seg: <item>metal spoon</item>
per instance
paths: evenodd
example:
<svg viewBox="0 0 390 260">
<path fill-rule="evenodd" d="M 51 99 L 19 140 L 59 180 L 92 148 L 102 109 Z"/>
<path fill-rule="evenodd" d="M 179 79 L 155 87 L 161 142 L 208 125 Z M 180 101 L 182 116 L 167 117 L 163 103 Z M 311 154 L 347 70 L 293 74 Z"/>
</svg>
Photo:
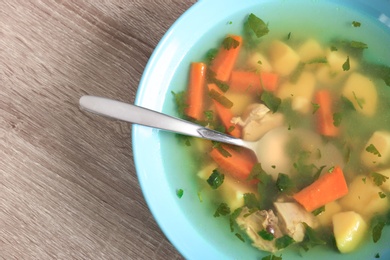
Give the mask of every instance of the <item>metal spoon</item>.
<svg viewBox="0 0 390 260">
<path fill-rule="evenodd" d="M 151 127 L 196 137 L 244 147 L 251 150 L 259 157 L 258 149 L 260 140 L 255 142 L 247 141 L 230 136 L 187 121 L 158 112 L 149 109 L 126 103 L 106 98 L 94 96 L 82 96 L 79 101 L 81 109 L 90 112 L 116 119 L 132 123 Z"/>
</svg>

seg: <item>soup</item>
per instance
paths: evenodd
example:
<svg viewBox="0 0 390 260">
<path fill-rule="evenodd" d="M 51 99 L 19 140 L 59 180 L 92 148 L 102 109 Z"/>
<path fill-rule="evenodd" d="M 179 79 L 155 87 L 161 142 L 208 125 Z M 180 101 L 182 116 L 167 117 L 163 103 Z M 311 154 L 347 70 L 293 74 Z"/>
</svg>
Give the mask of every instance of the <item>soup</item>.
<svg viewBox="0 0 390 260">
<path fill-rule="evenodd" d="M 249 14 L 245 19 L 243 34 L 228 34 L 220 40 L 220 44 L 205 54 L 205 58 L 190 64 L 188 90 L 182 93 L 175 93 L 180 113 L 186 118 L 214 129 L 251 141 L 261 139 L 264 145 L 258 160 L 245 149 L 193 139 L 185 141 L 195 153 L 202 154 L 198 169 L 199 196 L 211 198 L 215 202 L 214 217 L 229 216 L 233 233 L 239 240 L 250 239 L 255 248 L 277 254 L 285 248 L 300 248 L 305 251 L 316 245 L 327 246 L 344 254 L 356 250 L 369 235 L 375 243 L 380 237 L 379 232 L 388 221 L 390 182 L 390 118 L 388 101 L 390 97 L 388 86 L 390 72 L 384 61 L 380 62 L 365 54 L 371 46 L 362 40 L 353 38 L 321 38 L 312 28 L 307 35 L 300 32 L 278 30 L 274 34 L 266 23 L 254 14 Z M 363 30 L 364 22 L 351 19 L 348 30 Z"/>
</svg>

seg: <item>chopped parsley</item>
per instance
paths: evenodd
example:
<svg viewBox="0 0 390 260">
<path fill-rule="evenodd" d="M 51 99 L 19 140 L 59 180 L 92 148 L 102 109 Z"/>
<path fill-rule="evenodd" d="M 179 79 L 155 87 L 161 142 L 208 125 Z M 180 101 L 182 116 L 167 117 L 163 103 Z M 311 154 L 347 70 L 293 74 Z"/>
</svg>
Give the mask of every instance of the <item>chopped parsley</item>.
<svg viewBox="0 0 390 260">
<path fill-rule="evenodd" d="M 288 194 L 290 194 L 295 190 L 295 186 L 289 175 L 281 173 L 279 173 L 276 183 L 276 185 L 279 191 Z"/>
<path fill-rule="evenodd" d="M 213 147 L 213 148 L 218 150 L 221 154 L 223 156 L 227 158 L 232 156 L 221 144 L 220 142 L 212 141 Z M 222 130 L 221 132 L 223 132 Z"/>
<path fill-rule="evenodd" d="M 212 189 L 216 189 L 221 186 L 224 180 L 224 175 L 220 173 L 217 169 L 214 169 L 212 173 L 208 179 L 207 178 L 207 183 L 209 184 Z"/>
<path fill-rule="evenodd" d="M 380 191 L 381 192 L 378 192 L 380 198 L 383 199 L 387 197 L 387 196 L 384 192 Z"/>
<path fill-rule="evenodd" d="M 180 141 L 179 142 L 183 143 L 187 146 L 191 146 L 191 141 L 192 137 L 186 135 L 180 134 L 176 133 L 178 134 L 175 134 L 176 138 Z"/>
<path fill-rule="evenodd" d="M 324 211 L 325 213 L 325 206 L 323 206 L 321 207 L 316 209 L 312 211 L 312 214 L 315 216 L 317 216 L 323 213 Z"/>
<path fill-rule="evenodd" d="M 368 152 L 378 156 L 379 157 L 383 156 L 381 154 L 373 144 L 369 144 L 371 145 L 367 146 L 365 150 Z"/>
<path fill-rule="evenodd" d="M 378 253 L 376 253 L 375 256 L 375 258 L 380 258 L 380 254 Z"/>
<path fill-rule="evenodd" d="M 357 41 L 351 41 L 349 44 L 350 47 L 356 49 L 367 49 L 368 47 L 369 46 L 365 43 Z"/>
<path fill-rule="evenodd" d="M 172 96 L 173 94 L 174 99 L 177 109 L 178 112 L 180 116 L 184 116 L 185 114 L 185 110 L 187 109 L 188 105 L 186 102 L 186 95 L 187 95 L 185 91 L 177 92 L 171 91 Z"/>
<path fill-rule="evenodd" d="M 242 207 L 238 208 L 231 213 L 230 216 L 229 220 L 230 224 L 230 228 L 231 232 L 234 232 L 234 226 L 236 222 L 235 223 L 236 218 L 240 215 L 242 211 Z"/>
<path fill-rule="evenodd" d="M 250 209 L 257 209 L 259 204 L 259 201 L 257 199 L 255 194 L 253 193 L 245 193 L 243 196 L 244 201 L 244 205 Z"/>
<path fill-rule="evenodd" d="M 382 231 L 386 223 L 383 221 L 379 220 L 373 227 L 372 232 L 372 238 L 374 243 L 378 242 L 382 235 Z"/>
<path fill-rule="evenodd" d="M 308 61 L 307 64 L 323 64 L 328 62 L 326 57 L 317 57 L 319 58 L 315 58 Z"/>
<path fill-rule="evenodd" d="M 258 234 L 261 238 L 267 241 L 271 241 L 276 237 L 273 234 L 264 229 L 260 231 L 259 230 Z"/>
<path fill-rule="evenodd" d="M 224 49 L 228 50 L 237 48 L 240 44 L 240 42 L 235 39 L 234 38 L 229 36 L 230 37 L 227 37 L 223 40 L 222 45 L 224 48 Z"/>
<path fill-rule="evenodd" d="M 357 97 L 355 92 L 353 92 L 354 98 L 356 101 L 358 105 L 362 110 L 363 108 L 363 104 L 364 106 L 365 100 L 363 98 L 359 98 Z"/>
<path fill-rule="evenodd" d="M 342 102 L 341 104 L 343 109 L 345 110 L 349 110 L 356 111 L 356 109 L 352 102 L 347 98 L 345 96 L 341 96 L 341 102 Z"/>
<path fill-rule="evenodd" d="M 371 177 L 374 183 L 378 186 L 380 186 L 390 178 L 386 176 L 376 172 L 372 172 L 374 173 L 371 173 Z"/>
<path fill-rule="evenodd" d="M 352 24 L 354 27 L 360 27 L 361 25 L 361 23 L 357 21 L 353 21 Z"/>
<path fill-rule="evenodd" d="M 334 46 L 331 46 L 330 49 L 333 53 L 333 51 L 338 51 L 338 48 Z"/>
<path fill-rule="evenodd" d="M 216 217 L 224 216 L 229 215 L 231 211 L 230 212 L 230 207 L 225 203 L 220 203 L 215 212 L 213 216 Z"/>
<path fill-rule="evenodd" d="M 304 238 L 300 245 L 305 251 L 308 251 L 310 247 L 313 247 L 319 245 L 324 245 L 328 243 L 323 239 L 320 236 L 318 232 L 317 232 L 306 223 L 304 222 L 302 222 L 302 226 L 303 225 L 305 229 L 305 233 Z"/>
<path fill-rule="evenodd" d="M 363 178 L 362 179 L 363 183 L 366 184 L 366 179 L 368 178 L 365 177 Z"/>
<path fill-rule="evenodd" d="M 334 113 L 333 116 L 333 122 L 334 126 L 338 127 L 339 126 L 340 126 L 342 119 L 342 114 L 338 112 L 339 113 Z"/>
<path fill-rule="evenodd" d="M 207 63 L 208 61 L 209 63 L 213 60 L 214 60 L 218 52 L 218 49 L 217 48 L 213 48 L 211 49 L 207 52 L 205 58 Z"/>
<path fill-rule="evenodd" d="M 248 16 L 248 17 L 247 21 L 244 26 L 246 27 L 244 27 L 247 32 L 252 32 L 257 36 L 255 37 L 259 38 L 267 34 L 268 34 L 269 31 L 268 26 L 264 21 L 252 13 Z"/>
<path fill-rule="evenodd" d="M 313 110 L 312 108 L 312 114 L 315 114 L 318 110 L 320 107 L 320 105 L 316 103 L 311 102 L 313 103 L 311 103 L 312 105 Z"/>
<path fill-rule="evenodd" d="M 241 234 L 237 233 L 235 233 L 235 236 L 240 240 L 243 242 L 245 242 L 245 240 Z"/>
<path fill-rule="evenodd" d="M 261 101 L 263 101 L 266 106 L 274 113 L 277 111 L 281 103 L 281 99 L 277 97 L 272 93 L 268 91 L 264 91 L 261 96 Z"/>
<path fill-rule="evenodd" d="M 176 194 L 178 198 L 182 198 L 182 197 L 184 193 L 183 189 L 177 189 L 176 192 Z"/>
<path fill-rule="evenodd" d="M 213 89 L 212 88 L 209 92 L 209 96 L 213 99 L 217 101 L 219 103 L 224 107 L 227 108 L 231 108 L 233 105 L 233 103 L 227 98 L 222 94 Z"/>
<path fill-rule="evenodd" d="M 295 242 L 295 240 L 291 237 L 287 235 L 283 235 L 285 236 L 280 237 L 275 240 L 275 247 L 278 249 L 282 249 L 287 247 Z"/>
<path fill-rule="evenodd" d="M 291 32 L 289 32 L 287 36 L 287 40 L 289 40 L 291 37 Z"/>
<path fill-rule="evenodd" d="M 350 70 L 350 60 L 348 55 L 347 58 L 345 62 L 343 63 L 342 67 L 343 71 L 347 71 Z"/>
</svg>

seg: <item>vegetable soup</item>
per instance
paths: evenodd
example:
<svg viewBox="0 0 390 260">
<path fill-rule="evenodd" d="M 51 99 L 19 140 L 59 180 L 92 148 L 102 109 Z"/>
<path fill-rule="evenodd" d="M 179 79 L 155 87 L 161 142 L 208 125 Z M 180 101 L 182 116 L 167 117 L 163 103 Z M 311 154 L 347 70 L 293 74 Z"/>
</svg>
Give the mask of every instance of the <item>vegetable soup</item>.
<svg viewBox="0 0 390 260">
<path fill-rule="evenodd" d="M 346 33 L 327 33 L 325 38 L 322 32 L 323 24 L 306 25 L 305 30 L 284 27 L 266 20 L 255 12 L 246 14 L 240 26 L 242 30 L 229 32 L 221 38 L 215 39 L 216 44 L 187 64 L 188 80 L 185 91 L 172 91 L 178 113 L 186 119 L 244 140 L 255 141 L 261 139 L 262 145 L 257 159 L 251 152 L 239 147 L 187 137 L 179 136 L 183 146 L 200 156 L 196 163 L 197 193 L 200 201 L 207 198 L 214 203 L 210 218 L 227 218 L 232 235 L 239 241 L 249 241 L 253 247 L 270 254 L 267 259 L 277 259 L 283 250 L 309 251 L 315 246 L 329 248 L 340 253 L 349 253 L 357 250 L 365 243 L 376 243 L 381 237 L 381 233 L 390 220 L 390 112 L 390 63 L 388 49 L 382 56 L 381 51 L 370 51 L 382 45 L 375 43 L 367 29 L 367 20 L 356 18 L 338 25 Z M 186 195 L 182 189 L 177 189 L 178 199 Z M 227 26 L 233 22 L 227 20 Z"/>
</svg>

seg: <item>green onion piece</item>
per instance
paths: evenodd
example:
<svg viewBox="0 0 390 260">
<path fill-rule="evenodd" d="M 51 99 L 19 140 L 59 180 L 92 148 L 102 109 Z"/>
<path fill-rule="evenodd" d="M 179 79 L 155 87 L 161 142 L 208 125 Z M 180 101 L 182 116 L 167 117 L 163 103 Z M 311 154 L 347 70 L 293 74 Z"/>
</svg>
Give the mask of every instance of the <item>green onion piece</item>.
<svg viewBox="0 0 390 260">
<path fill-rule="evenodd" d="M 222 185 L 224 180 L 224 175 L 220 173 L 217 169 L 215 169 L 207 180 L 207 182 L 210 186 L 212 189 L 216 189 Z"/>
</svg>

